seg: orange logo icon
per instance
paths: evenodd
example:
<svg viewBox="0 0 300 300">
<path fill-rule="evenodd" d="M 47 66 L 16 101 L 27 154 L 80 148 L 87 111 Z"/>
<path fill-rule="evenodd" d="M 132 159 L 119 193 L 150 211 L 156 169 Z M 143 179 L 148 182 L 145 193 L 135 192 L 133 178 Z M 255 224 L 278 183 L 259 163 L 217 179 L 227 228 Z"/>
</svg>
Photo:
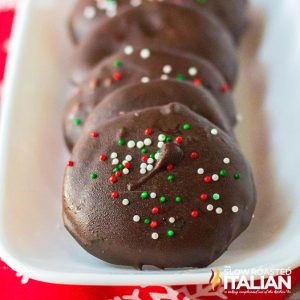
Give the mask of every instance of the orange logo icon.
<svg viewBox="0 0 300 300">
<path fill-rule="evenodd" d="M 221 277 L 220 276 L 220 272 L 219 268 L 216 268 L 216 272 L 215 272 L 212 270 L 211 269 L 212 274 L 209 281 L 209 284 L 211 284 L 212 290 L 215 291 L 217 290 L 222 286 L 223 282 Z"/>
</svg>

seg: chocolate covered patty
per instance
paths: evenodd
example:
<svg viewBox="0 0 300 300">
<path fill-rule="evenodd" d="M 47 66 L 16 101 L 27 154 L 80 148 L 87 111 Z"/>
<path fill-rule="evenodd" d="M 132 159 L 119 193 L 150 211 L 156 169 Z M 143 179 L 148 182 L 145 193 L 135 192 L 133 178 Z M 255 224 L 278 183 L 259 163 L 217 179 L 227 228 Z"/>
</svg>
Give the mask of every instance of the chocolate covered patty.
<svg viewBox="0 0 300 300">
<path fill-rule="evenodd" d="M 113 17 L 117 14 L 131 7 L 135 7 L 141 5 L 141 3 L 146 1 L 138 0 L 118 0 L 114 1 L 108 0 L 79 0 L 74 7 L 69 21 L 70 31 L 73 39 L 76 43 L 83 38 L 90 31 L 96 26 L 104 21 L 108 18 Z M 207 11 L 219 18 L 222 22 L 230 31 L 236 41 L 238 41 L 245 28 L 247 20 L 246 15 L 247 0 L 205 0 L 201 1 L 193 0 L 178 1 L 174 0 L 163 0 L 166 2 L 170 2 L 179 5 L 189 6 L 196 10 Z"/>
<path fill-rule="evenodd" d="M 204 57 L 218 68 L 230 86 L 233 86 L 237 73 L 237 64 L 235 50 L 231 37 L 228 33 L 217 20 L 207 13 L 201 12 L 198 13 L 187 7 L 182 7 L 167 3 L 158 3 L 145 3 L 138 7 L 129 9 L 119 14 L 114 18 L 110 19 L 96 27 L 82 42 L 77 49 L 74 62 L 73 79 L 77 82 L 81 81 L 86 78 L 90 70 L 100 61 L 104 58 L 116 52 L 127 45 L 135 47 L 166 49 L 173 51 L 182 51 Z M 144 58 L 147 58 L 148 53 L 144 53 Z"/>
<path fill-rule="evenodd" d="M 205 267 L 222 254 L 233 240 L 249 225 L 255 205 L 256 198 L 251 171 L 242 154 L 231 138 L 215 125 L 180 104 L 171 104 L 134 112 L 109 121 L 97 127 L 91 118 L 87 121 L 84 133 L 76 145 L 65 173 L 63 198 L 64 218 L 65 226 L 79 243 L 90 253 L 97 257 L 114 264 L 129 265 L 139 268 L 143 265 L 154 265 L 161 268 L 172 267 Z"/>
<path fill-rule="evenodd" d="M 206 88 L 213 95 L 223 110 L 224 116 L 228 121 L 227 123 L 232 127 L 236 124 L 236 114 L 229 85 L 215 67 L 205 60 L 197 57 L 188 55 L 176 54 L 166 51 L 158 51 L 142 48 L 135 49 L 127 46 L 119 52 L 101 62 L 93 71 L 87 80 L 80 84 L 78 91 L 72 98 L 66 107 L 64 117 L 64 124 L 66 141 L 70 148 L 75 143 L 88 116 L 96 105 L 103 100 L 106 95 L 125 85 L 139 82 L 146 83 L 154 79 L 158 79 L 165 80 L 169 78 L 175 78 L 179 81 L 190 81 L 198 89 Z M 178 101 L 178 96 L 175 101 L 172 95 L 171 95 L 169 102 Z M 146 59 L 141 57 L 147 52 L 150 55 Z M 172 94 L 176 94 L 176 88 Z M 196 91 L 193 95 L 197 95 Z"/>
</svg>

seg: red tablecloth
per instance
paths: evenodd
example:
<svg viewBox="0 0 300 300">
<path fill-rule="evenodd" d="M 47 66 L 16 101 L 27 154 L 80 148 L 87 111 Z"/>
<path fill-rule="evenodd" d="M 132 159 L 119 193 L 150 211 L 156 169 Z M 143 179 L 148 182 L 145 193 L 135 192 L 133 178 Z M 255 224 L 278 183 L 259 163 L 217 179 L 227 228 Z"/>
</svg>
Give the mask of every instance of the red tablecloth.
<svg viewBox="0 0 300 300">
<path fill-rule="evenodd" d="M 163 286 L 155 287 L 109 287 L 103 286 L 99 287 L 77 286 L 70 286 L 49 284 L 35 281 L 10 269 L 5 263 L 0 260 L 0 300 L 29 300 L 44 299 L 42 300 L 58 299 L 63 300 L 67 299 L 78 300 L 109 300 L 107 299 L 117 300 L 191 300 L 207 298 L 212 299 L 251 299 L 255 300 L 262 299 L 284 299 L 284 295 L 257 295 L 245 296 L 237 295 L 238 296 L 227 295 L 221 288 L 216 292 L 212 292 L 209 285 L 186 286 L 180 287 L 167 287 Z M 14 0 L 0 0 L 0 96 L 1 94 L 1 89 L 4 72 L 5 62 L 9 44 L 9 39 L 14 13 Z M 300 279 L 300 267 L 293 272 L 292 281 L 294 285 Z"/>
</svg>

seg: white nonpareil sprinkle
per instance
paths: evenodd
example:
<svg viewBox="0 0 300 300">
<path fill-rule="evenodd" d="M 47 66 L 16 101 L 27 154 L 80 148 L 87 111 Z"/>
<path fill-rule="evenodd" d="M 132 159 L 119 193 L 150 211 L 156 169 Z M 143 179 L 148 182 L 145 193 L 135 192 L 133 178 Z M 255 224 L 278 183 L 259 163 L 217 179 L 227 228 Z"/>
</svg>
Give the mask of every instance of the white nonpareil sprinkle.
<svg viewBox="0 0 300 300">
<path fill-rule="evenodd" d="M 212 211 L 214 209 L 213 205 L 209 204 L 208 206 L 207 204 L 207 209 L 208 211 Z"/>
<path fill-rule="evenodd" d="M 224 164 L 229 164 L 230 163 L 230 159 L 228 158 L 224 158 L 223 160 Z"/>
<path fill-rule="evenodd" d="M 155 199 L 157 195 L 155 194 L 157 193 L 152 192 L 151 194 L 150 192 L 150 197 L 153 199 Z"/>
<path fill-rule="evenodd" d="M 122 171 L 124 175 L 125 173 L 125 175 L 129 174 L 129 169 L 128 168 L 124 168 Z"/>
<path fill-rule="evenodd" d="M 136 147 L 140 149 L 144 147 L 144 143 L 142 141 L 138 141 L 136 145 L 138 146 Z"/>
<path fill-rule="evenodd" d="M 158 142 L 157 146 L 158 148 L 162 148 L 164 144 L 165 143 L 161 141 L 159 142 Z"/>
<path fill-rule="evenodd" d="M 150 138 L 146 138 L 144 141 L 144 143 L 146 146 L 150 146 L 152 144 L 152 140 Z"/>
<path fill-rule="evenodd" d="M 147 171 L 151 171 L 153 169 L 153 165 L 148 165 L 147 167 Z"/>
<path fill-rule="evenodd" d="M 147 163 L 149 164 L 153 164 L 154 163 L 154 159 L 152 158 L 148 158 Z"/>
<path fill-rule="evenodd" d="M 159 158 L 159 154 L 161 153 L 156 153 L 155 155 L 155 159 L 158 160 Z"/>
<path fill-rule="evenodd" d="M 116 158 L 115 157 L 112 161 L 112 165 L 116 165 L 119 164 L 119 160 Z"/>
<path fill-rule="evenodd" d="M 212 177 L 213 182 L 214 181 L 218 181 L 219 180 L 219 176 L 217 174 L 213 174 Z"/>
<path fill-rule="evenodd" d="M 214 129 L 211 129 L 211 134 L 213 135 L 217 135 L 218 134 L 218 130 L 216 128 L 212 128 Z"/>
<path fill-rule="evenodd" d="M 125 206 L 129 205 L 129 200 L 127 199 L 123 199 L 122 202 L 123 205 Z"/>
<path fill-rule="evenodd" d="M 163 68 L 163 73 L 168 74 L 170 74 L 172 71 L 172 67 L 169 65 L 165 65 Z"/>
<path fill-rule="evenodd" d="M 139 222 L 140 220 L 140 216 L 138 215 L 134 215 L 133 218 L 134 223 L 135 222 Z"/>
<path fill-rule="evenodd" d="M 141 5 L 142 4 L 142 0 L 130 0 L 130 5 L 134 7 L 137 7 Z"/>
<path fill-rule="evenodd" d="M 126 55 L 131 55 L 133 52 L 133 47 L 131 45 L 127 45 L 126 47 L 125 45 L 124 52 Z"/>
<path fill-rule="evenodd" d="M 147 168 L 147 164 L 145 163 L 141 163 L 140 168 L 145 168 L 143 169 Z"/>
<path fill-rule="evenodd" d="M 151 234 L 152 239 L 157 240 L 159 237 L 158 233 L 154 232 L 153 234 L 152 232 L 152 236 Z"/>
<path fill-rule="evenodd" d="M 96 8 L 92 6 L 89 6 L 85 7 L 85 8 L 83 12 L 84 17 L 88 19 L 92 19 L 95 18 L 96 14 Z"/>
<path fill-rule="evenodd" d="M 218 207 L 217 209 L 216 207 L 216 212 L 217 214 L 221 214 L 223 212 L 222 208 Z"/>
<path fill-rule="evenodd" d="M 239 209 L 237 206 L 233 206 L 232 208 L 232 212 L 235 213 L 236 213 L 240 210 Z"/>
<path fill-rule="evenodd" d="M 146 168 L 141 168 L 140 170 L 140 174 L 143 174 L 141 175 L 146 174 L 147 171 Z"/>
<path fill-rule="evenodd" d="M 199 168 L 197 171 L 198 174 L 200 175 L 204 174 L 204 169 L 203 168 Z"/>
<path fill-rule="evenodd" d="M 166 137 L 164 134 L 161 134 L 158 136 L 158 140 L 161 141 L 165 141 Z"/>
<path fill-rule="evenodd" d="M 134 148 L 135 146 L 135 142 L 132 140 L 130 140 L 130 142 L 129 140 L 127 144 L 128 148 Z"/>
<path fill-rule="evenodd" d="M 140 54 L 141 58 L 146 59 L 150 57 L 150 53 L 151 54 L 149 49 L 145 48 L 141 50 Z"/>
<path fill-rule="evenodd" d="M 175 218 L 174 217 L 170 217 L 169 220 L 169 222 L 173 224 L 175 222 Z"/>
<path fill-rule="evenodd" d="M 112 159 L 119 157 L 118 156 L 116 152 L 112 152 L 110 156 Z"/>
<path fill-rule="evenodd" d="M 194 67 L 190 67 L 188 70 L 188 74 L 191 76 L 195 76 L 198 72 L 198 70 Z"/>
<path fill-rule="evenodd" d="M 126 155 L 125 159 L 127 159 L 125 160 L 129 162 L 132 161 L 132 156 L 130 155 Z"/>
<path fill-rule="evenodd" d="M 149 77 L 144 76 L 144 77 L 141 78 L 141 82 L 144 83 L 148 83 L 150 81 Z"/>
<path fill-rule="evenodd" d="M 165 74 L 162 74 L 161 77 L 162 80 L 168 80 L 169 78 L 169 76 Z"/>
</svg>

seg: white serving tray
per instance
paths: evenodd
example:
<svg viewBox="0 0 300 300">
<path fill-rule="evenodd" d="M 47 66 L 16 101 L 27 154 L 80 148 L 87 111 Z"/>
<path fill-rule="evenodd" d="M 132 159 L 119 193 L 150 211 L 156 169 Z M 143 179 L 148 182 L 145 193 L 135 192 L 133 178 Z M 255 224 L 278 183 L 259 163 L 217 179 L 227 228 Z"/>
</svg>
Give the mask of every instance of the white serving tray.
<svg viewBox="0 0 300 300">
<path fill-rule="evenodd" d="M 274 186 L 273 195 L 265 193 L 260 197 L 255 217 L 249 229 L 232 244 L 227 252 L 209 268 L 184 270 L 156 270 L 138 271 L 131 268 L 109 265 L 94 258 L 80 248 L 63 227 L 61 216 L 61 189 L 64 167 L 68 155 L 64 147 L 61 130 L 62 122 L 63 97 L 68 75 L 68 65 L 65 61 L 70 54 L 70 46 L 66 41 L 65 23 L 68 10 L 74 1 L 70 0 L 32 0 L 22 1 L 13 32 L 4 91 L 4 103 L 0 139 L 0 255 L 12 268 L 37 280 L 56 283 L 105 285 L 149 285 L 162 284 L 166 285 L 204 283 L 208 281 L 211 274 L 211 267 L 219 266 L 222 270 L 227 264 L 234 268 L 252 268 L 263 267 L 278 268 L 294 267 L 300 264 L 300 199 L 299 169 L 300 165 L 300 114 L 300 24 L 298 0 L 274 0 L 254 1 L 267 12 L 267 29 L 260 56 L 268 71 L 268 88 L 264 106 L 268 117 L 269 127 L 267 136 L 260 135 L 260 129 L 253 143 L 247 143 L 250 148 L 261 138 L 269 139 L 269 148 L 262 148 L 263 159 L 272 157 L 274 164 L 271 170 L 266 162 L 265 173 L 270 175 L 265 182 L 258 181 L 259 190 L 263 190 L 265 184 Z M 250 133 L 246 129 L 241 135 L 248 137 Z M 264 167 L 265 160 L 261 159 L 260 165 Z M 246 153 L 251 153 L 251 149 L 246 149 Z"/>
</svg>

